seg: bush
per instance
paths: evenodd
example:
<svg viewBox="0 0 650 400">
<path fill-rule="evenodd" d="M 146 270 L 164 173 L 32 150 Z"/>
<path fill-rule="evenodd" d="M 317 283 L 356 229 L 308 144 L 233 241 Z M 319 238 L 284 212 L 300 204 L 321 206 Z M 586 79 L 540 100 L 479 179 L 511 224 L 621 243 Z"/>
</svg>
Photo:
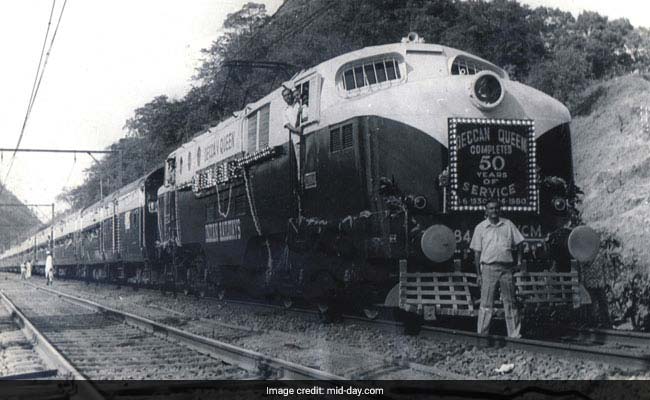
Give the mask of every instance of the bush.
<svg viewBox="0 0 650 400">
<path fill-rule="evenodd" d="M 596 262 L 603 272 L 603 281 L 607 283 L 605 287 L 609 316 L 614 325 L 620 325 L 629 322 L 634 330 L 650 331 L 650 278 L 647 273 L 641 270 L 634 261 L 626 263 L 620 255 L 620 242 L 612 235 L 606 235 L 601 244 L 601 252 Z"/>
</svg>

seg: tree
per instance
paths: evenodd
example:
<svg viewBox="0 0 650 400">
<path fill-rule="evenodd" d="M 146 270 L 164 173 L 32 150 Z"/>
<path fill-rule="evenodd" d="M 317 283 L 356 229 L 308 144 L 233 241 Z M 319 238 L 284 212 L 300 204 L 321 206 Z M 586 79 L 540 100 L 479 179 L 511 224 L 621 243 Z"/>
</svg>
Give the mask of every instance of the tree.
<svg viewBox="0 0 650 400">
<path fill-rule="evenodd" d="M 634 29 L 627 20 L 616 20 L 612 22 L 608 22 L 608 18 L 597 13 L 585 11 L 578 16 L 575 25 L 575 36 L 566 38 L 569 46 L 577 47 L 583 49 L 589 63 L 591 64 L 594 77 L 598 79 L 609 75 L 618 70 L 619 55 L 625 54 L 625 36 Z M 620 61 L 626 62 L 624 58 Z"/>
<path fill-rule="evenodd" d="M 646 28 L 638 28 L 629 33 L 625 38 L 624 49 L 624 53 L 630 58 L 630 70 L 635 70 L 641 72 L 646 72 L 650 71 L 650 31 Z"/>
<path fill-rule="evenodd" d="M 543 26 L 543 20 L 527 7 L 523 7 L 518 3 L 505 0 L 496 0 L 492 2 L 472 1 L 458 4 L 459 14 L 441 37 L 442 44 L 461 49 L 483 57 L 504 68 L 516 79 L 524 79 L 528 73 L 530 67 L 541 59 L 545 53 L 544 43 L 540 34 Z"/>
<path fill-rule="evenodd" d="M 533 86 L 568 105 L 569 109 L 574 109 L 578 105 L 582 91 L 586 88 L 591 74 L 590 70 L 591 66 L 585 53 L 576 49 L 564 48 L 555 52 L 552 56 L 537 64 L 533 67 L 527 81 L 529 85 Z"/>
</svg>

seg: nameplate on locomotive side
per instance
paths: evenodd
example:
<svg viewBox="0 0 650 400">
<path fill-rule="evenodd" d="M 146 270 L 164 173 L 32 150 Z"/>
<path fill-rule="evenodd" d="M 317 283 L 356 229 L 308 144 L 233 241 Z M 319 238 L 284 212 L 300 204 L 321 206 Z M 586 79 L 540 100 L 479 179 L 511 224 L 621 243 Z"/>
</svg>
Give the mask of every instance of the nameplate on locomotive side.
<svg viewBox="0 0 650 400">
<path fill-rule="evenodd" d="M 241 240 L 241 234 L 240 219 L 233 219 L 232 220 L 228 220 L 210 223 L 205 225 L 205 237 L 207 243 L 222 242 L 237 240 Z"/>
<path fill-rule="evenodd" d="M 512 211 L 538 211 L 538 187 L 536 167 L 536 150 L 534 122 L 530 120 L 460 118 L 450 118 L 449 123 L 449 164 L 451 191 L 449 201 L 450 209 L 458 211 L 475 210 L 483 210 L 488 199 L 495 198 L 501 203 L 502 209 Z"/>
</svg>

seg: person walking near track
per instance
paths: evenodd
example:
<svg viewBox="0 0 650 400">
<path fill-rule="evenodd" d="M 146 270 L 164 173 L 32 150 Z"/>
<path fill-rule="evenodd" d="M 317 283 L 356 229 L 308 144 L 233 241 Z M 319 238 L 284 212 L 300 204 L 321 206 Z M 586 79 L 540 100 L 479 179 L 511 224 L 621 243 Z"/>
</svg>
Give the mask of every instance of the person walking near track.
<svg viewBox="0 0 650 400">
<path fill-rule="evenodd" d="M 513 267 L 515 263 L 512 250 L 517 249 L 517 268 L 521 267 L 523 236 L 517 228 L 510 220 L 500 217 L 500 206 L 498 200 L 490 199 L 486 204 L 486 219 L 477 225 L 474 231 L 470 246 L 475 253 L 475 264 L 481 288 L 481 295 L 477 326 L 477 333 L 482 334 L 488 334 L 494 310 L 494 297 L 497 284 L 500 286 L 501 296 L 505 313 L 506 324 L 509 337 L 520 337 L 521 322 L 518 310 L 515 304 L 515 289 L 513 279 Z"/>
<path fill-rule="evenodd" d="M 45 277 L 47 282 L 46 284 L 51 286 L 53 281 L 54 271 L 53 258 L 50 251 L 48 250 L 46 254 L 47 254 L 46 260 L 45 263 Z"/>
<path fill-rule="evenodd" d="M 28 279 L 31 277 L 32 271 L 32 260 L 30 259 L 28 259 L 26 263 L 26 279 Z"/>
</svg>

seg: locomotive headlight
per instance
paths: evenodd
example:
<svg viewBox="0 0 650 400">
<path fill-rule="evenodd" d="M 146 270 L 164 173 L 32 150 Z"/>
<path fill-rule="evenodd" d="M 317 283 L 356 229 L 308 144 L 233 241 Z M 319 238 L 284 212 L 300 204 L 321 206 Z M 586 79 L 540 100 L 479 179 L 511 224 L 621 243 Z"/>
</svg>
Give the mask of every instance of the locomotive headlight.
<svg viewBox="0 0 650 400">
<path fill-rule="evenodd" d="M 498 76 L 493 72 L 485 70 L 477 74 L 470 88 L 470 97 L 475 106 L 485 110 L 492 109 L 498 106 L 502 101 L 504 97 L 505 91 Z"/>
<path fill-rule="evenodd" d="M 432 261 L 439 263 L 449 260 L 453 255 L 456 249 L 456 239 L 453 231 L 445 225 L 435 224 L 426 229 L 421 238 L 421 248 L 425 256 Z"/>
<path fill-rule="evenodd" d="M 424 209 L 427 205 L 427 201 L 426 197 L 419 195 L 421 196 L 416 196 L 413 201 L 413 205 L 416 209 L 420 210 Z"/>
<path fill-rule="evenodd" d="M 554 197 L 552 201 L 553 207 L 558 211 L 565 211 L 567 206 L 566 199 L 559 197 Z"/>
<path fill-rule="evenodd" d="M 599 235 L 596 231 L 589 227 L 582 225 L 573 229 L 569 235 L 567 242 L 567 245 L 570 253 L 578 262 L 590 262 L 594 260 L 598 252 L 600 245 L 600 239 Z"/>
</svg>

